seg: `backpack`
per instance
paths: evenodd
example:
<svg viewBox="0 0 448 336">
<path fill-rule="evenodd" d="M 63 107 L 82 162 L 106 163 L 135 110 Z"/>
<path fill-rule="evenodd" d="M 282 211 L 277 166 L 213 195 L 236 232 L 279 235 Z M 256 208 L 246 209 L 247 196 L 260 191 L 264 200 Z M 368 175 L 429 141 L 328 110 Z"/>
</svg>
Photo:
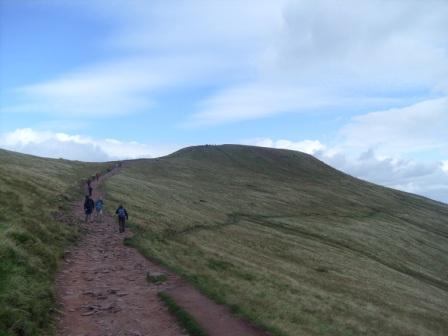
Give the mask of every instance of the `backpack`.
<svg viewBox="0 0 448 336">
<path fill-rule="evenodd" d="M 118 215 L 120 218 L 124 218 L 126 217 L 126 213 L 124 208 L 120 208 L 116 211 L 118 211 Z"/>
<path fill-rule="evenodd" d="M 86 200 L 84 203 L 84 208 L 88 210 L 93 210 L 94 207 L 94 203 L 92 199 L 88 199 L 90 200 Z"/>
</svg>

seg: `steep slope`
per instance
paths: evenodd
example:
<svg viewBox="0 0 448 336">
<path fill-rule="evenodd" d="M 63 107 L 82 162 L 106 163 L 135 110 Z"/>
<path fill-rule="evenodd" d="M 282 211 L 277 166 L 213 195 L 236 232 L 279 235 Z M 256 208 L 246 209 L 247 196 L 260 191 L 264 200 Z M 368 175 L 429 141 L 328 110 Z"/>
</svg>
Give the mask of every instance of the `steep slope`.
<svg viewBox="0 0 448 336">
<path fill-rule="evenodd" d="M 77 219 L 68 217 L 65 212 L 70 208 L 70 200 L 82 198 L 81 180 L 106 168 L 109 164 L 91 164 L 62 160 L 46 159 L 0 150 L 0 335 L 41 335 L 49 331 L 54 302 L 53 281 L 58 260 L 65 246 L 76 238 L 78 231 L 75 225 Z"/>
<path fill-rule="evenodd" d="M 230 145 L 187 148 L 163 158 L 128 162 L 122 172 L 109 180 L 107 184 L 108 199 L 124 203 L 129 210 L 136 235 L 132 242 L 145 254 L 164 263 L 187 277 L 205 292 L 279 335 L 445 335 L 448 331 L 448 267 L 448 206 L 425 198 L 382 187 L 356 179 L 331 168 L 311 156 L 293 151 Z"/>
</svg>

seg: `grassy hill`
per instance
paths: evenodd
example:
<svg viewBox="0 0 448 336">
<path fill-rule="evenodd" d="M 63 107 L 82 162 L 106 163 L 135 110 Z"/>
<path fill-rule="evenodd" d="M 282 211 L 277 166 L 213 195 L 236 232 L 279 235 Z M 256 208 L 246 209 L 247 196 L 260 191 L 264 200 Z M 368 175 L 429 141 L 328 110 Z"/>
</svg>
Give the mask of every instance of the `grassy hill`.
<svg viewBox="0 0 448 336">
<path fill-rule="evenodd" d="M 112 177 L 106 184 L 109 202 L 124 203 L 130 214 L 136 236 L 130 242 L 148 256 L 158 260 L 187 277 L 209 295 L 279 335 L 448 335 L 448 206 L 425 198 L 382 187 L 356 179 L 333 169 L 311 156 L 292 151 L 240 146 L 225 145 L 187 148 L 163 158 L 128 162 L 122 172 Z"/>
<path fill-rule="evenodd" d="M 76 239 L 79 226 L 70 224 L 76 223 L 77 219 L 68 217 L 71 202 L 82 198 L 81 180 L 106 168 L 109 164 L 92 164 L 62 160 L 46 159 L 0 150 L 0 335 L 44 335 L 51 329 L 49 324 L 54 306 L 53 282 L 57 263 L 65 246 Z"/>
<path fill-rule="evenodd" d="M 448 335 L 448 206 L 425 198 L 381 187 L 356 179 L 337 171 L 308 155 L 291 151 L 227 145 L 187 148 L 164 158 L 127 162 L 121 173 L 113 176 L 105 185 L 109 204 L 123 202 L 129 211 L 136 236 L 131 242 L 145 254 L 183 274 L 209 295 L 279 335 Z M 88 176 L 107 168 L 109 164 L 97 164 L 39 158 L 0 150 L 0 335 L 41 335 L 50 332 L 51 313 L 54 306 L 53 281 L 58 259 L 66 246 L 78 237 L 77 219 L 68 216 L 72 202 L 81 198 L 82 192 L 80 182 Z"/>
</svg>

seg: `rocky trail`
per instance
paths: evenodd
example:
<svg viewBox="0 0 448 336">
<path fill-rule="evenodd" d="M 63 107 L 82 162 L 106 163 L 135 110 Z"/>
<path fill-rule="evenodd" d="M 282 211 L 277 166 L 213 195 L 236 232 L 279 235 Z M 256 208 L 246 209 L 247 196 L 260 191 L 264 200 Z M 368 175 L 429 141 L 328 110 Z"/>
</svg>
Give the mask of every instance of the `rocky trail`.
<svg viewBox="0 0 448 336">
<path fill-rule="evenodd" d="M 59 313 L 57 317 L 57 335 L 70 336 L 141 336 L 145 335 L 164 336 L 187 335 L 167 309 L 158 296 L 159 291 L 165 291 L 183 308 L 191 314 L 209 336 L 233 336 L 268 335 L 245 321 L 232 315 L 228 309 L 211 301 L 182 279 L 143 257 L 138 251 L 123 244 L 123 239 L 132 235 L 128 228 L 125 234 L 118 233 L 118 225 L 115 218 L 104 214 L 102 222 L 85 223 L 86 234 L 79 243 L 66 253 L 56 280 L 59 306 Z M 147 273 L 166 273 L 167 281 L 158 285 L 147 281 Z M 83 201 L 73 209 L 79 218 L 83 218 Z M 103 196 L 94 184 L 93 199 Z M 105 209 L 115 210 L 116 204 L 108 204 L 105 198 Z"/>
</svg>

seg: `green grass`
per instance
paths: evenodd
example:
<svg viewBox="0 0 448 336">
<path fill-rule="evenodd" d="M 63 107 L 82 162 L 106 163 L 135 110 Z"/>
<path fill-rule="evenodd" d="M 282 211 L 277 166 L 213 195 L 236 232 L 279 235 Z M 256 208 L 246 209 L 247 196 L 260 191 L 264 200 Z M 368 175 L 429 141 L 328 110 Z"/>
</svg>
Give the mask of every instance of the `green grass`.
<svg viewBox="0 0 448 336">
<path fill-rule="evenodd" d="M 148 282 L 158 285 L 162 284 L 167 281 L 168 278 L 167 275 L 164 274 L 152 275 L 148 273 L 147 272 L 147 277 L 146 277 Z"/>
<path fill-rule="evenodd" d="M 377 186 L 348 176 L 329 167 L 310 156 L 296 152 L 238 146 L 203 146 L 182 150 L 165 158 L 133 161 L 106 183 L 109 202 L 124 203 L 130 214 L 130 222 L 136 235 L 128 242 L 149 257 L 160 262 L 186 277 L 206 294 L 277 335 L 448 335 L 448 267 L 448 206 L 425 198 Z"/>
<path fill-rule="evenodd" d="M 193 336 L 207 336 L 207 335 L 193 317 L 187 312 L 179 306 L 177 304 L 169 295 L 163 292 L 159 292 L 159 296 L 166 305 L 171 314 L 173 314 L 177 319 L 182 327 L 187 331 L 188 335 Z"/>
<path fill-rule="evenodd" d="M 105 168 L 107 164 L 91 164 L 62 160 L 46 159 L 0 150 L 0 336 L 21 335 L 39 335 L 51 333 L 51 322 L 55 304 L 54 277 L 60 256 L 66 246 L 77 239 L 79 232 L 77 219 L 71 216 L 71 202 L 81 200 L 83 192 L 80 181 Z"/>
</svg>

